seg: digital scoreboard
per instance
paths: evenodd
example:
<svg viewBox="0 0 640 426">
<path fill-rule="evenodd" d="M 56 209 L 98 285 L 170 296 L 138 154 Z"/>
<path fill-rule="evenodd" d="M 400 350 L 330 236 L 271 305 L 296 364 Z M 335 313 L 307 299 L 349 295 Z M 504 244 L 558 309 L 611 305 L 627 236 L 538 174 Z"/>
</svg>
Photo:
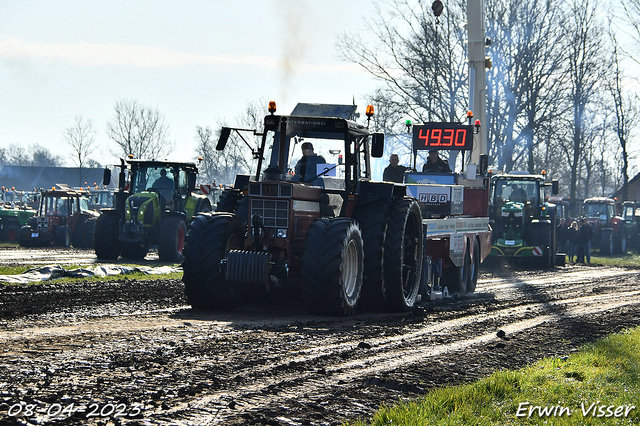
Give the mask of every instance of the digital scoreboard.
<svg viewBox="0 0 640 426">
<path fill-rule="evenodd" d="M 431 149 L 446 150 L 472 150 L 473 146 L 473 138 L 474 132 L 473 125 L 467 125 L 448 123 L 428 123 L 419 125 L 413 125 L 413 146 L 414 150 L 427 150 Z"/>
</svg>

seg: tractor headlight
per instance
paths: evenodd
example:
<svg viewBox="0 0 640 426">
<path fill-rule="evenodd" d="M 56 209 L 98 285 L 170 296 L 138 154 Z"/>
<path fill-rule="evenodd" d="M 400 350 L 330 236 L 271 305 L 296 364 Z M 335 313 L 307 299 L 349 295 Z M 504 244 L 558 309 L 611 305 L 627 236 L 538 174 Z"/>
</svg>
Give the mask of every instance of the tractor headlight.
<svg viewBox="0 0 640 426">
<path fill-rule="evenodd" d="M 285 228 L 283 229 L 277 229 L 277 230 L 276 234 L 277 238 L 286 238 L 287 236 L 287 229 Z"/>
<path fill-rule="evenodd" d="M 521 217 L 523 216 L 523 212 L 515 212 L 514 215 L 516 217 Z"/>
<path fill-rule="evenodd" d="M 510 213 L 508 212 L 502 212 L 501 215 L 503 217 L 508 217 Z"/>
</svg>

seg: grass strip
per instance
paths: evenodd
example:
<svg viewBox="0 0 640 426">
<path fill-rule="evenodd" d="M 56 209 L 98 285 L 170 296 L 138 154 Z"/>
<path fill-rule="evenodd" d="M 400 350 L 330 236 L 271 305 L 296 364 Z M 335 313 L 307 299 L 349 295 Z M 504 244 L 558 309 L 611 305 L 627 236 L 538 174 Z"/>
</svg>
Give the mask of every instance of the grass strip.
<svg viewBox="0 0 640 426">
<path fill-rule="evenodd" d="M 375 414 L 370 422 L 359 421 L 347 423 L 354 426 L 421 425 L 560 425 L 640 425 L 640 327 L 607 337 L 582 347 L 580 351 L 568 357 L 544 359 L 526 368 L 515 371 L 508 370 L 497 372 L 486 378 L 470 384 L 435 389 L 415 402 L 400 401 L 397 406 L 384 406 Z"/>
</svg>

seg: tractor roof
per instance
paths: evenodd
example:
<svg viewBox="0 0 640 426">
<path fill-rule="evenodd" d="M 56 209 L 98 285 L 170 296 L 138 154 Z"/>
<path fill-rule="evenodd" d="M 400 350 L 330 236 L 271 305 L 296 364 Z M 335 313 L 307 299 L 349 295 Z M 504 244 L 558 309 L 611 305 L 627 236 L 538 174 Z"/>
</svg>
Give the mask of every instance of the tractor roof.
<svg viewBox="0 0 640 426">
<path fill-rule="evenodd" d="M 590 203 L 609 204 L 615 204 L 616 202 L 615 200 L 607 197 L 592 197 L 584 200 L 584 203 Z"/>
<path fill-rule="evenodd" d="M 173 162 L 150 160 L 132 159 L 125 160 L 130 164 L 135 164 L 140 166 L 161 167 L 178 167 L 195 168 L 196 164 L 192 162 Z"/>
</svg>

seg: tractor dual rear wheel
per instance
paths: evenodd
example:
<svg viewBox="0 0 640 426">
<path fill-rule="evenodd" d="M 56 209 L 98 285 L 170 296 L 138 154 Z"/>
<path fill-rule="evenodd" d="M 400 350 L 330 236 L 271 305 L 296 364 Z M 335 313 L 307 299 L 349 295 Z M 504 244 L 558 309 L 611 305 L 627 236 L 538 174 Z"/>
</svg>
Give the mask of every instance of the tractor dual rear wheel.
<svg viewBox="0 0 640 426">
<path fill-rule="evenodd" d="M 390 209 L 393 202 L 389 199 L 380 199 L 357 206 L 353 216 L 358 222 L 362 233 L 364 248 L 364 264 L 363 281 L 360 305 L 366 307 L 376 308 L 384 305 L 384 297 L 383 293 L 384 281 L 384 259 L 385 241 L 387 226 L 389 219 Z"/>
<path fill-rule="evenodd" d="M 307 240 L 305 246 L 305 251 L 302 257 L 302 293 L 308 309 L 314 313 L 326 315 L 344 316 L 353 314 L 356 309 L 362 286 L 364 263 L 364 253 L 362 236 L 360 228 L 355 220 L 347 218 L 317 219 L 311 225 L 307 234 Z"/>
</svg>

